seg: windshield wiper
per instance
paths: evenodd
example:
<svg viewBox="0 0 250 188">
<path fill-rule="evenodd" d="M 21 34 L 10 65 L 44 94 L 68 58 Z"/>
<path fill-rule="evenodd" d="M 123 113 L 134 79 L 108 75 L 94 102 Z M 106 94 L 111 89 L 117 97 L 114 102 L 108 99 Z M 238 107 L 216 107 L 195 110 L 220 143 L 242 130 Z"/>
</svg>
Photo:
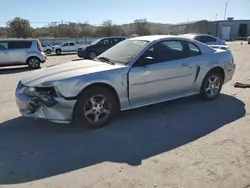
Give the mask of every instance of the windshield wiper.
<svg viewBox="0 0 250 188">
<path fill-rule="evenodd" d="M 102 56 L 97 58 L 99 59 L 97 60 L 102 60 L 112 65 L 115 65 L 115 63 L 109 58 Z"/>
</svg>

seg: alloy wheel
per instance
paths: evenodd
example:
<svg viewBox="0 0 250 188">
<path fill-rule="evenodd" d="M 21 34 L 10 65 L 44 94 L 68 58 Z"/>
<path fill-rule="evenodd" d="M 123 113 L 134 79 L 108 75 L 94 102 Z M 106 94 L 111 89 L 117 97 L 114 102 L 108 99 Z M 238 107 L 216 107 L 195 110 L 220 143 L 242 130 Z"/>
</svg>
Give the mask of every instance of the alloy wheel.
<svg viewBox="0 0 250 188">
<path fill-rule="evenodd" d="M 97 56 L 95 52 L 90 52 L 89 57 L 91 60 L 95 59 Z"/>
<path fill-rule="evenodd" d="M 209 96 L 207 97 L 211 97 L 211 98 L 215 96 L 220 92 L 221 82 L 219 77 L 215 75 L 212 75 L 207 81 L 205 90 L 207 95 Z"/>
<path fill-rule="evenodd" d="M 92 123 L 99 123 L 104 121 L 109 117 L 111 109 L 111 105 L 110 103 L 105 96 L 99 95 L 94 95 L 96 96 L 92 96 L 89 100 L 88 99 L 84 107 L 84 115 L 89 122 Z"/>
<path fill-rule="evenodd" d="M 31 68 L 38 68 L 40 64 L 39 60 L 35 58 L 31 58 L 33 59 L 30 59 L 29 64 Z"/>
</svg>

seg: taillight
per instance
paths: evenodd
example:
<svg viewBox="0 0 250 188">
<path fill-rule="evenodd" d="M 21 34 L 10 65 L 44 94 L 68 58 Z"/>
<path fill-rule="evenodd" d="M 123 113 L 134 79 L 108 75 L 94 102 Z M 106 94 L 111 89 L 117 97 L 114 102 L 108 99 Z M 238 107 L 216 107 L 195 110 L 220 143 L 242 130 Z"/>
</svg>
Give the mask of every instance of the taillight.
<svg viewBox="0 0 250 188">
<path fill-rule="evenodd" d="M 37 48 L 41 53 L 43 51 L 42 47 L 39 41 L 37 41 Z"/>
</svg>

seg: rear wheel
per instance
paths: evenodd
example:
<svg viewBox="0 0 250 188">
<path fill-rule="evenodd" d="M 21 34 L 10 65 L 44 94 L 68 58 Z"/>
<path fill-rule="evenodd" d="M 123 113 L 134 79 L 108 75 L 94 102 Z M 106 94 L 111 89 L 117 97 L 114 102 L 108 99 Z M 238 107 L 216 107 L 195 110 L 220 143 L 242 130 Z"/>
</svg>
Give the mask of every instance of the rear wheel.
<svg viewBox="0 0 250 188">
<path fill-rule="evenodd" d="M 75 111 L 75 116 L 80 122 L 84 127 L 91 129 L 96 129 L 105 126 L 119 110 L 119 106 L 115 96 L 114 95 L 109 89 L 102 87 L 94 87 L 88 89 L 81 94 L 76 104 Z"/>
<path fill-rule="evenodd" d="M 52 50 L 48 49 L 46 51 L 47 54 L 51 54 L 52 52 Z"/>
<path fill-rule="evenodd" d="M 40 64 L 41 62 L 39 58 L 35 57 L 32 57 L 28 59 L 27 62 L 28 66 L 33 69 L 37 69 L 40 68 Z"/>
<path fill-rule="evenodd" d="M 56 51 L 56 55 L 61 55 L 61 49 L 56 49 L 55 53 Z"/>
<path fill-rule="evenodd" d="M 219 73 L 215 72 L 211 72 L 207 74 L 203 81 L 200 92 L 201 97 L 206 100 L 212 100 L 218 97 L 220 94 L 224 80 L 223 81 L 223 76 Z"/>
</svg>

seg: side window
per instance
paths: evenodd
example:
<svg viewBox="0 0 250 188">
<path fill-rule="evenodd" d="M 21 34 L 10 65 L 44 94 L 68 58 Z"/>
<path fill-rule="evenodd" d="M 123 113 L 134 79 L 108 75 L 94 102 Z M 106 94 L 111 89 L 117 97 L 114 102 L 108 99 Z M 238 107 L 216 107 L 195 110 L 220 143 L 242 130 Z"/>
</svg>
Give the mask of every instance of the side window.
<svg viewBox="0 0 250 188">
<path fill-rule="evenodd" d="M 104 45 L 109 45 L 109 39 L 104 39 L 103 42 Z"/>
<path fill-rule="evenodd" d="M 203 43 L 214 42 L 216 41 L 216 39 L 212 37 L 208 36 L 198 36 L 196 37 L 195 38 L 195 39 Z"/>
<path fill-rule="evenodd" d="M 199 36 L 195 36 L 194 39 L 200 42 L 204 43 L 205 42 L 203 37 Z"/>
<path fill-rule="evenodd" d="M 0 50 L 7 50 L 8 48 L 8 42 L 0 42 Z"/>
<path fill-rule="evenodd" d="M 163 62 L 176 60 L 189 57 L 185 50 L 181 41 L 165 41 L 163 42 L 159 42 L 155 44 L 150 48 L 139 58 L 138 63 L 139 64 L 135 66 L 139 66 L 146 63 L 144 63 L 143 62 L 147 61 L 145 59 L 146 57 L 150 59 L 151 59 L 150 64 L 160 63 Z"/>
<path fill-rule="evenodd" d="M 190 56 L 196 56 L 201 54 L 201 52 L 199 48 L 194 44 L 190 43 L 188 43 L 189 48 L 190 52 Z"/>
<path fill-rule="evenodd" d="M 8 48 L 11 49 L 27 49 L 31 47 L 32 43 L 31 41 L 10 41 L 9 44 Z"/>
<path fill-rule="evenodd" d="M 42 44 L 42 47 L 48 47 L 46 45 Z"/>
<path fill-rule="evenodd" d="M 110 44 L 114 45 L 118 43 L 120 41 L 116 38 L 114 38 L 110 40 Z"/>
<path fill-rule="evenodd" d="M 69 43 L 70 46 L 74 46 L 74 43 Z"/>
<path fill-rule="evenodd" d="M 207 36 L 207 41 L 210 42 L 216 42 L 217 39 L 213 37 L 209 36 Z"/>
<path fill-rule="evenodd" d="M 61 45 L 65 47 L 68 46 L 68 43 L 64 43 L 65 44 Z"/>
</svg>

